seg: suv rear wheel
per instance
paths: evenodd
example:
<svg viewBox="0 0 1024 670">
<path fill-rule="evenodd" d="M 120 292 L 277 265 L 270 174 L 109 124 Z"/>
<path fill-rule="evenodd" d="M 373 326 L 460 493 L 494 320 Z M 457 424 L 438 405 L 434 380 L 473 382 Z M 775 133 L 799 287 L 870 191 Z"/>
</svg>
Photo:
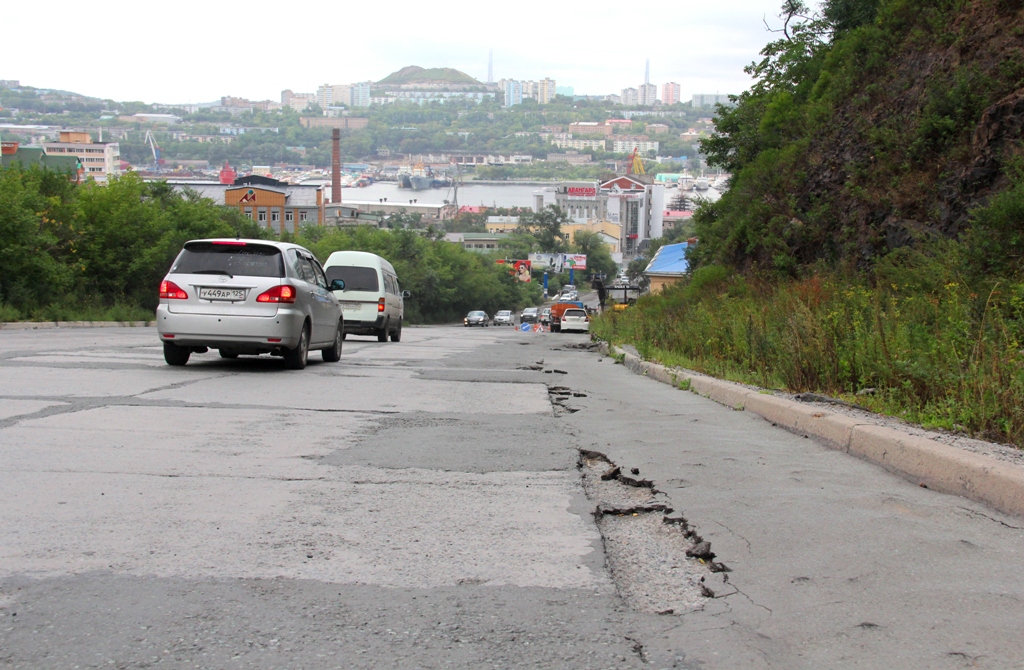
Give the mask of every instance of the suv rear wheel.
<svg viewBox="0 0 1024 670">
<path fill-rule="evenodd" d="M 185 366 L 189 359 L 191 354 L 191 349 L 186 347 L 182 347 L 169 342 L 164 342 L 163 346 L 165 362 L 169 365 L 174 366 Z"/>
<path fill-rule="evenodd" d="M 295 370 L 301 370 L 305 368 L 308 360 L 309 338 L 309 325 L 304 325 L 297 346 L 293 349 L 286 349 L 283 355 L 287 368 Z"/>
</svg>

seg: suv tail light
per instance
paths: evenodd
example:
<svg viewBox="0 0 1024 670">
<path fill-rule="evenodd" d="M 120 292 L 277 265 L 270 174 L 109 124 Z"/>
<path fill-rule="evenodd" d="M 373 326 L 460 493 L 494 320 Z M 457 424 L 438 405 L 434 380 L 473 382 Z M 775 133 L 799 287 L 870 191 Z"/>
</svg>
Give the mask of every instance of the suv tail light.
<svg viewBox="0 0 1024 670">
<path fill-rule="evenodd" d="M 160 292 L 159 297 L 162 299 L 188 299 L 188 294 L 173 282 L 166 280 L 162 280 L 160 287 Z"/>
<path fill-rule="evenodd" d="M 378 301 L 378 313 L 383 313 L 385 310 L 385 298 L 381 297 Z"/>
<path fill-rule="evenodd" d="M 287 284 L 282 284 L 277 286 L 273 287 L 262 293 L 257 297 L 256 302 L 261 303 L 294 303 L 296 300 L 296 288 Z"/>
</svg>

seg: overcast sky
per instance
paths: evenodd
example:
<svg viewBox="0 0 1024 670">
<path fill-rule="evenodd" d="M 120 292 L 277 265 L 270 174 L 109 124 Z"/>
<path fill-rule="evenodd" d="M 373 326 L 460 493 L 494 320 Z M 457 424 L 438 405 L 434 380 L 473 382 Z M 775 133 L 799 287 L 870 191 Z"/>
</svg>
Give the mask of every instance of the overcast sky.
<svg viewBox="0 0 1024 670">
<path fill-rule="evenodd" d="M 670 80 L 680 84 L 683 101 L 695 93 L 739 93 L 751 84 L 743 69 L 774 36 L 765 29 L 764 18 L 775 28 L 781 0 L 733 0 L 646 2 L 504 0 L 499 2 L 375 0 L 332 2 L 237 2 L 181 0 L 166 3 L 113 0 L 87 4 L 60 0 L 39 5 L 21 0 L 6 7 L 0 79 L 18 79 L 24 85 L 68 90 L 96 97 L 166 103 L 209 102 L 227 94 L 257 100 L 279 100 L 282 88 L 311 93 L 322 83 L 340 84 L 379 79 L 404 66 L 453 67 L 485 82 L 489 50 L 493 50 L 495 80 L 555 78 L 558 86 L 573 86 L 576 94 L 608 94 L 643 83 L 645 60 L 650 58 L 650 81 L 658 86 Z"/>
</svg>

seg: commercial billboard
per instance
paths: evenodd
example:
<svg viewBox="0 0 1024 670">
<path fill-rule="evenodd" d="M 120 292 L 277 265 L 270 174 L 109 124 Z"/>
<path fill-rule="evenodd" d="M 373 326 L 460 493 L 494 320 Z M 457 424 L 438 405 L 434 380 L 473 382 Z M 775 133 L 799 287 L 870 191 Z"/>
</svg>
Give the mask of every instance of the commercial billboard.
<svg viewBox="0 0 1024 670">
<path fill-rule="evenodd" d="M 534 267 L 547 272 L 556 274 L 561 273 L 563 269 L 562 264 L 562 254 L 538 253 L 530 253 L 529 259 Z"/>
<path fill-rule="evenodd" d="M 586 254 L 562 254 L 563 258 L 562 263 L 564 269 L 572 269 L 577 271 L 586 269 Z"/>
<path fill-rule="evenodd" d="M 586 270 L 586 255 L 582 254 L 560 254 L 538 253 L 530 253 L 529 258 L 534 268 L 556 274 L 564 272 L 570 269 L 579 270 Z"/>
<path fill-rule="evenodd" d="M 508 273 L 515 277 L 519 282 L 528 283 L 532 281 L 531 275 L 532 265 L 530 260 L 508 260 L 500 259 L 496 261 L 499 264 L 506 264 L 512 266 Z"/>
</svg>

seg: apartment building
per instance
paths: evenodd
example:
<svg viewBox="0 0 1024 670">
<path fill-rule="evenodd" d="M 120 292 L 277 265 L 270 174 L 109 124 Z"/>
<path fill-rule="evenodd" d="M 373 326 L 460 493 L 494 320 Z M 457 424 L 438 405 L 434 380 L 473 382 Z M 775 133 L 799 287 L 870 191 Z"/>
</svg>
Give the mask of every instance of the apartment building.
<svg viewBox="0 0 1024 670">
<path fill-rule="evenodd" d="M 638 93 L 638 105 L 652 106 L 657 103 L 657 86 L 649 83 L 645 83 L 640 85 Z"/>
<path fill-rule="evenodd" d="M 522 82 L 511 80 L 504 80 L 503 84 L 504 92 L 504 107 L 510 107 L 522 103 L 523 97 L 523 93 Z"/>
<path fill-rule="evenodd" d="M 668 105 L 676 104 L 680 102 L 680 84 L 673 82 L 669 82 L 663 85 L 662 100 L 663 104 Z"/>
<path fill-rule="evenodd" d="M 730 103 L 728 94 L 693 94 L 691 103 L 694 108 L 709 107 L 713 107 L 718 104 L 728 104 Z"/>
<path fill-rule="evenodd" d="M 636 150 L 641 153 L 646 153 L 649 151 L 658 151 L 661 144 L 657 141 L 649 141 L 633 139 L 626 139 L 622 140 L 613 140 L 613 153 L 630 153 Z"/>
<path fill-rule="evenodd" d="M 552 140 L 553 145 L 560 149 L 570 149 L 581 150 L 592 149 L 602 151 L 606 151 L 606 142 L 602 139 L 567 139 L 557 138 Z"/>
<path fill-rule="evenodd" d="M 595 135 L 608 136 L 612 135 L 614 127 L 605 123 L 593 122 L 573 122 L 569 124 L 569 132 L 573 135 Z"/>
<path fill-rule="evenodd" d="M 625 88 L 627 89 L 622 89 L 620 98 L 621 100 L 621 104 L 627 106 L 635 106 L 639 104 L 639 93 L 637 89 L 633 88 Z"/>
<path fill-rule="evenodd" d="M 557 88 L 555 80 L 548 78 L 540 80 L 537 84 L 537 93 L 536 98 L 539 104 L 547 104 L 553 101 L 557 93 Z"/>
<path fill-rule="evenodd" d="M 316 93 L 317 104 L 323 109 L 334 106 L 334 89 L 332 85 L 324 84 L 319 86 Z"/>
<path fill-rule="evenodd" d="M 365 129 L 368 125 L 369 118 L 351 117 L 338 117 L 300 117 L 300 125 L 306 128 L 334 128 L 354 130 L 355 129 Z"/>
<path fill-rule="evenodd" d="M 86 177 L 91 177 L 98 182 L 106 182 L 109 176 L 116 176 L 120 174 L 120 159 L 119 144 L 115 142 L 93 142 L 88 132 L 60 131 L 58 142 L 51 142 L 43 143 L 43 150 L 47 156 L 76 156 L 80 159 Z"/>
</svg>

